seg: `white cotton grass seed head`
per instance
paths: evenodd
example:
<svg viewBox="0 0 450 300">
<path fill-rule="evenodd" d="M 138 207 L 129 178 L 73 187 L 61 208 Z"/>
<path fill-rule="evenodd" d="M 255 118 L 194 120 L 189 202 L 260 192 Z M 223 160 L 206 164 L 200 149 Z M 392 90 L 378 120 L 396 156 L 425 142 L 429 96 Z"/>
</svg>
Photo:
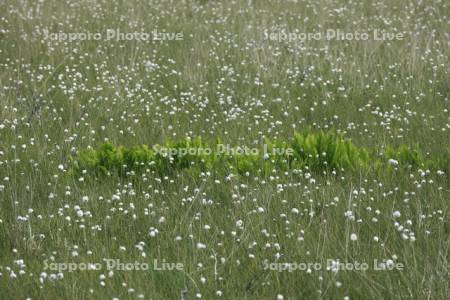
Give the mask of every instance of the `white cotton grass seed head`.
<svg viewBox="0 0 450 300">
<path fill-rule="evenodd" d="M 156 237 L 159 231 L 157 231 L 159 230 L 153 227 L 151 227 L 149 231 L 149 236 L 152 237 Z"/>
<path fill-rule="evenodd" d="M 202 243 L 198 242 L 196 246 L 197 246 L 197 249 L 205 249 L 206 247 L 206 245 Z"/>
<path fill-rule="evenodd" d="M 393 166 L 398 166 L 399 164 L 400 163 L 396 160 L 391 158 L 391 159 L 388 160 L 388 163 Z"/>
</svg>

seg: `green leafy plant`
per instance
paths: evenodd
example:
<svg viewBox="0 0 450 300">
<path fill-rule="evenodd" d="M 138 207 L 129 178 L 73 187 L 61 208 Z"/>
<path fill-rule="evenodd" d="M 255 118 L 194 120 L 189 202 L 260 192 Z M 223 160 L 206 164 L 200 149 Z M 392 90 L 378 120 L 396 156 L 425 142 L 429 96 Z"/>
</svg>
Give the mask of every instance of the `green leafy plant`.
<svg viewBox="0 0 450 300">
<path fill-rule="evenodd" d="M 426 163 L 417 145 L 412 149 L 405 145 L 402 145 L 397 148 L 394 148 L 389 146 L 385 148 L 384 153 L 387 160 L 392 159 L 398 162 L 398 165 L 412 168 L 425 167 Z"/>
<path fill-rule="evenodd" d="M 221 142 L 218 138 L 212 146 L 203 142 L 200 137 L 194 139 L 168 140 L 163 144 L 151 148 L 145 144 L 128 148 L 121 146 L 117 147 L 110 143 L 104 143 L 96 149 L 88 149 L 79 151 L 77 156 L 73 157 L 73 170 L 78 173 L 87 171 L 97 174 L 112 174 L 125 175 L 129 172 L 139 172 L 150 170 L 162 175 L 187 169 L 193 174 L 205 171 L 228 170 L 227 172 L 236 172 L 241 175 L 247 175 L 252 174 L 266 176 L 274 169 L 281 170 L 296 169 L 308 167 L 311 171 L 329 171 L 333 170 L 351 172 L 370 168 L 383 171 L 385 165 L 390 165 L 411 168 L 431 168 L 448 173 L 450 166 L 450 150 L 432 159 L 425 159 L 417 146 L 412 149 L 405 145 L 395 148 L 388 146 L 384 148 L 382 159 L 376 157 L 375 151 L 370 152 L 364 148 L 357 147 L 352 141 L 334 133 L 320 131 L 316 133 L 312 132 L 295 133 L 291 141 L 265 140 L 267 154 L 261 150 L 260 154 L 235 152 L 231 154 L 214 151 Z"/>
<path fill-rule="evenodd" d="M 368 161 L 368 153 L 365 149 L 356 147 L 350 140 L 346 140 L 342 136 L 331 133 L 326 133 L 322 131 L 316 134 L 312 133 L 295 133 L 292 144 L 291 145 L 295 152 L 294 159 L 300 162 L 300 165 L 307 165 L 312 169 L 318 170 L 327 169 L 336 169 L 355 170 L 366 166 Z"/>
</svg>

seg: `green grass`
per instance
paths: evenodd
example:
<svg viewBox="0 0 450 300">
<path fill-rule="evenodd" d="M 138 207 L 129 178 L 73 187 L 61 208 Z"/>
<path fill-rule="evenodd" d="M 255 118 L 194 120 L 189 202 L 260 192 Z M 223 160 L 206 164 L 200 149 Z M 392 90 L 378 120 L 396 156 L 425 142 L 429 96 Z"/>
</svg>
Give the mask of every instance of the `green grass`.
<svg viewBox="0 0 450 300">
<path fill-rule="evenodd" d="M 200 1 L 196 0 L 108 1 L 4 1 L 0 3 L 0 299 L 181 299 L 182 290 L 189 299 L 305 299 L 448 299 L 449 288 L 450 111 L 448 23 L 450 19 L 449 1 L 282 1 L 270 0 Z M 313 40 L 302 43 L 264 39 L 264 32 L 318 32 L 329 28 L 372 33 L 374 29 L 406 35 L 402 41 L 359 41 Z M 127 32 L 150 32 L 183 33 L 183 40 L 159 42 L 88 40 L 66 41 L 44 40 L 44 33 L 105 33 L 108 28 Z M 100 263 L 115 258 L 127 263 L 150 263 L 150 271 L 58 271 L 45 269 L 45 263 Z M 258 154 L 162 155 L 154 149 L 155 144 L 170 149 L 216 148 L 220 144 L 259 150 Z M 336 273 L 326 269 L 328 259 L 369 264 L 369 270 L 341 270 Z M 266 264 L 317 263 L 322 270 L 283 271 L 266 269 Z M 183 271 L 154 271 L 153 260 L 183 264 Z M 374 260 L 403 264 L 404 269 L 379 271 L 373 269 Z M 292 148 L 294 153 L 263 157 L 264 144 L 269 150 Z"/>
</svg>

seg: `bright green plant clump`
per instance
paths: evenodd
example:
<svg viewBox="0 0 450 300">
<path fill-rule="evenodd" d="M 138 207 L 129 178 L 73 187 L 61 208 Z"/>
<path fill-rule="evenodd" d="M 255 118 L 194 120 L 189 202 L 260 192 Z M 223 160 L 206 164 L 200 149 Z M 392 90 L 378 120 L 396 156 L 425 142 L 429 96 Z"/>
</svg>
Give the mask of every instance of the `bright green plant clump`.
<svg viewBox="0 0 450 300">
<path fill-rule="evenodd" d="M 364 148 L 357 147 L 352 141 L 332 133 L 322 132 L 314 133 L 307 132 L 303 133 L 295 133 L 291 141 L 273 141 L 266 139 L 263 151 L 245 153 L 233 150 L 229 153 L 222 151 L 217 151 L 220 140 L 211 145 L 205 143 L 199 138 L 174 141 L 168 140 L 162 145 L 150 146 L 144 145 L 127 148 L 122 146 L 116 147 L 110 143 L 105 143 L 97 149 L 88 149 L 80 151 L 74 159 L 74 169 L 78 172 L 92 172 L 96 173 L 125 175 L 131 172 L 153 171 L 159 174 L 165 174 L 186 169 L 196 173 L 203 171 L 227 170 L 231 172 L 235 171 L 241 175 L 268 175 L 273 168 L 285 170 L 307 168 L 313 171 L 345 171 L 352 172 L 369 168 L 380 169 L 385 165 L 393 167 L 420 168 L 432 168 L 448 172 L 450 161 L 450 150 L 436 159 L 424 159 L 418 147 L 411 149 L 404 145 L 397 148 L 387 146 L 381 159 L 377 158 L 375 151 L 369 151 Z"/>
<path fill-rule="evenodd" d="M 412 168 L 424 167 L 426 163 L 417 146 L 412 149 L 408 148 L 406 145 L 402 145 L 397 148 L 394 148 L 389 146 L 385 148 L 384 154 L 387 159 L 393 160 L 400 165 Z"/>
<path fill-rule="evenodd" d="M 397 148 L 394 148 L 389 146 L 385 147 L 384 152 L 384 162 L 390 165 L 395 167 L 399 166 L 404 168 L 419 169 L 429 169 L 436 170 L 440 172 L 444 172 L 447 175 L 450 170 L 450 150 L 444 151 L 443 153 L 432 156 L 425 157 L 417 145 L 411 149 L 405 145 L 402 145 Z"/>
<path fill-rule="evenodd" d="M 357 170 L 355 169 L 366 167 L 368 160 L 368 154 L 366 150 L 356 146 L 349 140 L 347 140 L 340 136 L 330 133 L 321 132 L 317 134 L 308 133 L 304 134 L 295 133 L 292 145 L 295 152 L 294 156 L 296 160 L 314 170 L 323 169 L 335 169 L 339 170 L 343 169 L 348 170 Z"/>
<path fill-rule="evenodd" d="M 200 169 L 204 169 L 212 167 L 209 157 L 198 150 L 207 146 L 202 143 L 200 138 L 192 140 L 168 141 L 163 145 L 156 145 L 153 149 L 146 145 L 142 145 L 128 148 L 122 146 L 116 147 L 110 143 L 103 143 L 97 150 L 89 149 L 80 151 L 74 159 L 74 166 L 77 171 L 93 171 L 107 174 L 116 173 L 120 175 L 126 174 L 131 171 L 135 172 L 149 170 L 164 174 L 170 173 L 174 170 L 178 170 L 195 167 Z"/>
</svg>

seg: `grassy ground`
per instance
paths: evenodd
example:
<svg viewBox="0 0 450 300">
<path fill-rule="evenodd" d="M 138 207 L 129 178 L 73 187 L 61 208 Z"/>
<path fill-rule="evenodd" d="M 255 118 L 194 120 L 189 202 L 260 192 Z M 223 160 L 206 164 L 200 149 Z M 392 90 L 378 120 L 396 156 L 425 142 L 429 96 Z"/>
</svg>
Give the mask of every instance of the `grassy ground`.
<svg viewBox="0 0 450 300">
<path fill-rule="evenodd" d="M 201 137 L 207 143 L 219 139 L 234 146 L 260 147 L 266 138 L 290 141 L 295 131 L 327 131 L 341 134 L 358 146 L 382 155 L 384 147 L 417 147 L 431 160 L 450 149 L 450 5 L 445 1 L 247 1 L 240 0 L 226 1 L 117 1 L 4 1 L 0 4 L 0 298 L 5 299 L 216 299 L 448 299 L 450 294 L 448 265 L 450 241 L 449 213 L 450 193 L 449 174 L 440 169 L 388 167 L 384 171 L 342 170 L 319 172 L 307 168 L 272 171 L 272 175 L 241 175 L 225 167 L 198 174 L 179 169 L 164 175 L 153 171 L 123 176 L 104 176 L 88 172 L 77 177 L 71 170 L 71 159 L 81 151 L 108 141 L 118 146 L 153 145 L 172 139 Z M 369 33 L 368 41 L 312 39 L 305 42 L 268 39 L 266 33 L 324 32 L 328 29 Z M 182 33 L 182 39 L 169 41 L 106 40 L 107 29 L 134 32 Z M 105 259 L 118 259 L 125 263 L 148 263 L 151 270 L 108 270 Z M 58 33 L 100 33 L 101 39 L 56 40 L 45 36 Z M 372 38 L 374 30 L 404 34 L 403 40 L 377 41 Z M 67 264 L 98 263 L 101 270 L 60 270 Z M 350 264 L 337 270 L 328 270 L 332 260 Z M 374 262 L 396 267 L 391 270 L 376 270 Z M 348 270 L 362 262 L 369 264 L 367 270 Z M 171 263 L 182 263 L 182 270 L 166 270 Z M 311 269 L 281 270 L 286 266 L 302 268 L 306 264 Z M 165 270 L 155 270 L 155 259 L 159 267 L 166 261 Z"/>
</svg>

